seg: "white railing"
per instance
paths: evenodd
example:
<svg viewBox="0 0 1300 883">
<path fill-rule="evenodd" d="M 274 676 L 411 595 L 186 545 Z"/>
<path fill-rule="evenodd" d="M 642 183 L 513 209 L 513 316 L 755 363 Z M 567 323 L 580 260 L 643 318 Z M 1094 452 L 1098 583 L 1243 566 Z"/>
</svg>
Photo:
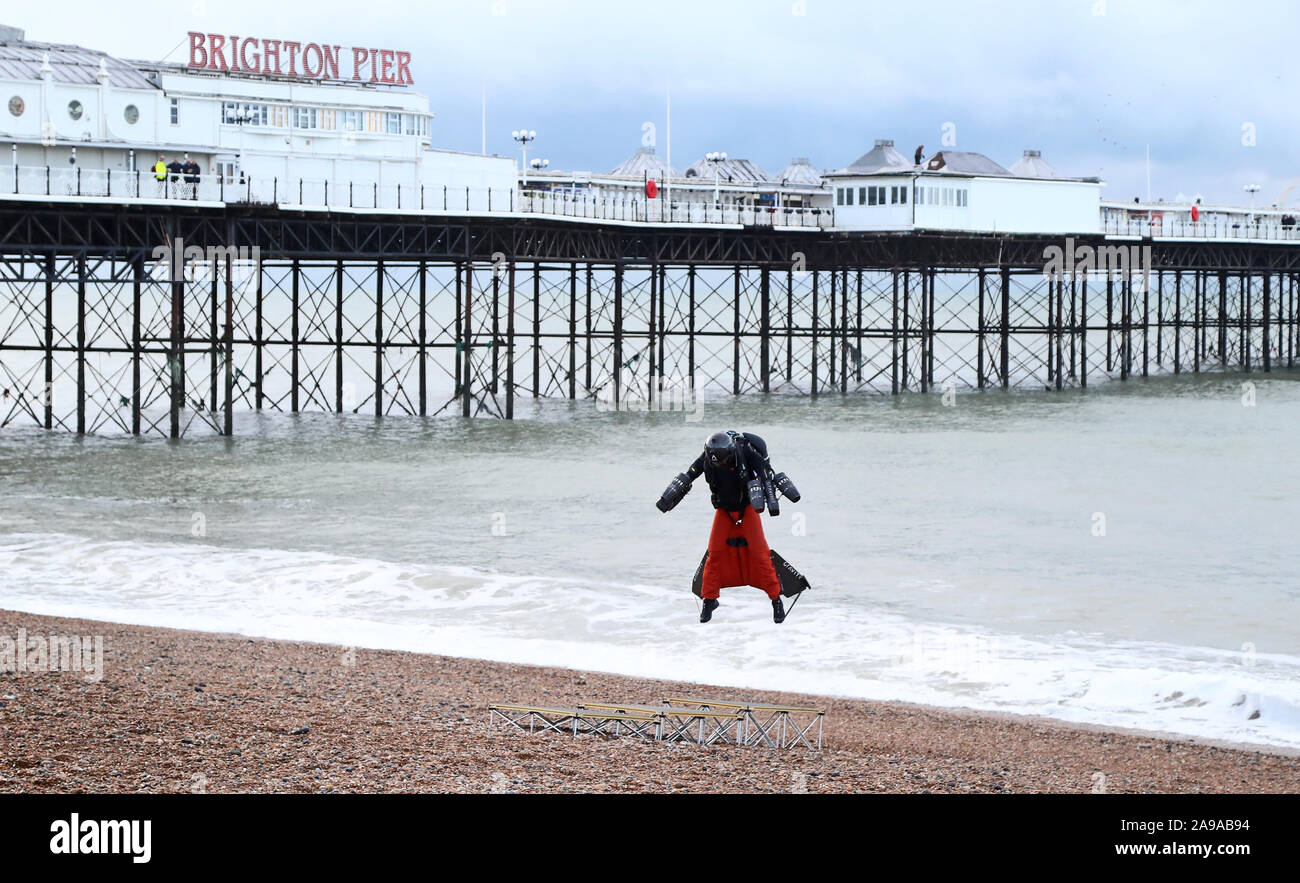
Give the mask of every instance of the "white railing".
<svg viewBox="0 0 1300 883">
<path fill-rule="evenodd" d="M 372 182 L 336 182 L 318 179 L 257 178 L 221 176 L 205 173 L 195 176 L 169 173 L 159 181 L 151 170 L 126 171 L 83 168 L 9 166 L 0 183 L 0 198 L 7 195 L 63 197 L 113 200 L 167 200 L 235 204 L 265 204 L 286 207 L 406 211 L 429 213 L 525 213 L 621 222 L 827 228 L 834 225 L 833 209 L 722 205 L 603 195 L 599 196 L 575 192 L 455 187 L 429 184 L 380 184 Z"/>
<path fill-rule="evenodd" d="M 1160 238 L 1237 239 L 1268 241 L 1300 241 L 1300 225 L 1283 223 L 1275 218 L 1256 218 L 1254 222 L 1210 216 L 1194 221 L 1180 219 L 1146 220 L 1125 220 L 1117 218 L 1107 218 L 1103 226 L 1105 234 Z"/>
<path fill-rule="evenodd" d="M 715 224 L 744 226 L 829 228 L 834 225 L 833 209 L 752 205 L 729 205 L 687 201 L 669 202 L 664 199 L 647 199 L 643 197 L 595 197 L 561 191 L 543 192 L 534 191 L 522 193 L 520 210 L 525 212 L 616 221 L 681 224 Z"/>
</svg>

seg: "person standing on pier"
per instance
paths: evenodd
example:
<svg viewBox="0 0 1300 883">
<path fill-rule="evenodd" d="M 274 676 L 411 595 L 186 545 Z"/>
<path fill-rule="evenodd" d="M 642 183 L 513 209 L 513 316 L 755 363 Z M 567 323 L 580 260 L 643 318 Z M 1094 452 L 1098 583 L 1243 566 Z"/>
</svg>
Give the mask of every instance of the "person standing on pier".
<svg viewBox="0 0 1300 883">
<path fill-rule="evenodd" d="M 198 185 L 200 180 L 201 169 L 197 162 L 187 155 L 183 167 L 183 171 L 185 176 L 186 190 L 186 196 L 189 198 L 197 198 Z"/>
<path fill-rule="evenodd" d="M 173 158 L 172 162 L 167 164 L 166 169 L 169 174 L 171 195 L 176 196 L 182 196 L 181 183 L 184 167 L 178 158 Z"/>
<path fill-rule="evenodd" d="M 153 171 L 159 196 L 166 196 L 166 187 L 167 167 L 164 158 L 161 154 L 153 167 Z"/>
</svg>

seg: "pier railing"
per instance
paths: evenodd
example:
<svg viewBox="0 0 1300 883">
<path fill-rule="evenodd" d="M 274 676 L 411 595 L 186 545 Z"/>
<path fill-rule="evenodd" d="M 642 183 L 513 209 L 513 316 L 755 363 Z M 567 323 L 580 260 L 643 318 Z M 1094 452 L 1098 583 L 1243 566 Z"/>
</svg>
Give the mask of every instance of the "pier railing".
<svg viewBox="0 0 1300 883">
<path fill-rule="evenodd" d="M 0 196 L 52 197 L 122 201 L 171 200 L 216 204 L 265 204 L 290 208 L 457 214 L 533 214 L 624 223 L 830 229 L 836 225 L 834 208 L 772 206 L 649 199 L 635 191 L 624 194 L 593 193 L 578 189 L 478 188 L 427 183 L 388 184 L 301 178 L 259 178 L 202 173 L 195 176 L 169 173 L 160 181 L 151 170 L 123 170 L 42 166 L 11 166 L 0 177 Z M 1207 213 L 1195 222 L 1187 218 L 1132 219 L 1100 217 L 1100 232 L 1109 235 L 1161 239 L 1193 239 L 1251 241 L 1300 241 L 1300 229 L 1288 216 L 1262 215 L 1250 218 Z"/>
<path fill-rule="evenodd" d="M 1165 238 L 1282 241 L 1300 241 L 1300 227 L 1272 218 L 1256 218 L 1253 222 L 1213 216 L 1193 221 L 1189 219 L 1127 220 L 1116 218 L 1104 219 L 1103 232 L 1107 234 L 1158 239 Z"/>
<path fill-rule="evenodd" d="M 720 204 L 652 199 L 631 195 L 590 194 L 579 191 L 550 191 L 463 187 L 424 183 L 382 184 L 375 182 L 340 182 L 321 179 L 235 177 L 203 173 L 194 176 L 170 173 L 158 180 L 152 170 L 116 170 L 108 169 L 12 166 L 0 186 L 0 195 L 39 196 L 119 201 L 160 200 L 234 204 L 262 204 L 286 207 L 482 214 L 506 213 L 533 214 L 622 222 L 778 227 L 832 228 L 834 221 L 833 209 Z"/>
</svg>

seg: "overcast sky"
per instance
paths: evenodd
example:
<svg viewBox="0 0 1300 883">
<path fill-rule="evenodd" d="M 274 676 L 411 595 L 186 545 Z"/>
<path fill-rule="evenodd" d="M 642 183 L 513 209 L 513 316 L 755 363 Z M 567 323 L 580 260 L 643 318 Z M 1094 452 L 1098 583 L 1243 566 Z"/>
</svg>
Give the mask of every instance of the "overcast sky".
<svg viewBox="0 0 1300 883">
<path fill-rule="evenodd" d="M 1009 167 L 1025 148 L 1037 148 L 1062 174 L 1102 176 L 1109 197 L 1129 199 L 1146 193 L 1146 150 L 1150 147 L 1152 195 L 1160 199 L 1201 193 L 1207 201 L 1245 202 L 1244 185 L 1259 183 L 1261 204 L 1272 204 L 1300 174 L 1300 100 L 1295 44 L 1300 31 L 1300 4 L 1290 0 L 986 0 L 982 2 L 839 0 L 392 0 L 368 3 L 339 0 L 181 0 L 171 3 L 50 0 L 42 4 L 8 4 L 2 22 L 27 29 L 29 39 L 76 43 L 130 58 L 185 60 L 189 30 L 412 51 L 415 88 L 431 98 L 434 147 L 479 150 L 481 95 L 487 94 L 488 152 L 512 154 L 511 129 L 526 126 L 539 132 L 530 156 L 547 157 L 555 168 L 608 171 L 641 146 L 645 123 L 652 123 L 659 153 L 667 153 L 666 96 L 672 91 L 672 165 L 682 170 L 707 150 L 723 150 L 777 173 L 793 156 L 807 156 L 819 168 L 843 167 L 870 148 L 875 138 L 891 138 L 909 158 L 917 146 L 978 151 Z"/>
</svg>

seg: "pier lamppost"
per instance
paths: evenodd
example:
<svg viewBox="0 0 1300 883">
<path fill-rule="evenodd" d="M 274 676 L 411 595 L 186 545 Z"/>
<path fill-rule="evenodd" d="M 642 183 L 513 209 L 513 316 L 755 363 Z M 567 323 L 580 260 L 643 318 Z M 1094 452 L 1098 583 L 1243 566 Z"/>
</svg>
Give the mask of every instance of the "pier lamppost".
<svg viewBox="0 0 1300 883">
<path fill-rule="evenodd" d="M 528 144 L 536 139 L 537 135 L 535 131 L 523 129 L 512 131 L 512 139 L 521 145 L 523 160 L 523 184 L 527 186 L 527 173 L 528 165 L 527 154 Z"/>
<path fill-rule="evenodd" d="M 726 162 L 728 155 L 724 152 L 708 152 L 705 158 L 712 166 L 714 170 L 715 186 L 715 206 L 718 206 L 720 202 L 720 182 L 719 184 L 720 167 L 722 163 Z"/>
<path fill-rule="evenodd" d="M 1255 194 L 1262 188 L 1257 184 L 1249 184 L 1244 186 L 1244 190 L 1250 194 L 1250 209 L 1249 224 L 1252 228 L 1255 223 Z"/>
<path fill-rule="evenodd" d="M 238 151 L 236 155 L 236 163 L 242 176 L 242 155 L 245 144 L 244 127 L 259 122 L 260 116 L 248 104 L 241 105 L 232 105 L 225 108 L 224 119 L 225 123 L 237 126 L 238 136 Z M 234 185 L 235 181 L 232 169 L 229 182 Z"/>
</svg>

